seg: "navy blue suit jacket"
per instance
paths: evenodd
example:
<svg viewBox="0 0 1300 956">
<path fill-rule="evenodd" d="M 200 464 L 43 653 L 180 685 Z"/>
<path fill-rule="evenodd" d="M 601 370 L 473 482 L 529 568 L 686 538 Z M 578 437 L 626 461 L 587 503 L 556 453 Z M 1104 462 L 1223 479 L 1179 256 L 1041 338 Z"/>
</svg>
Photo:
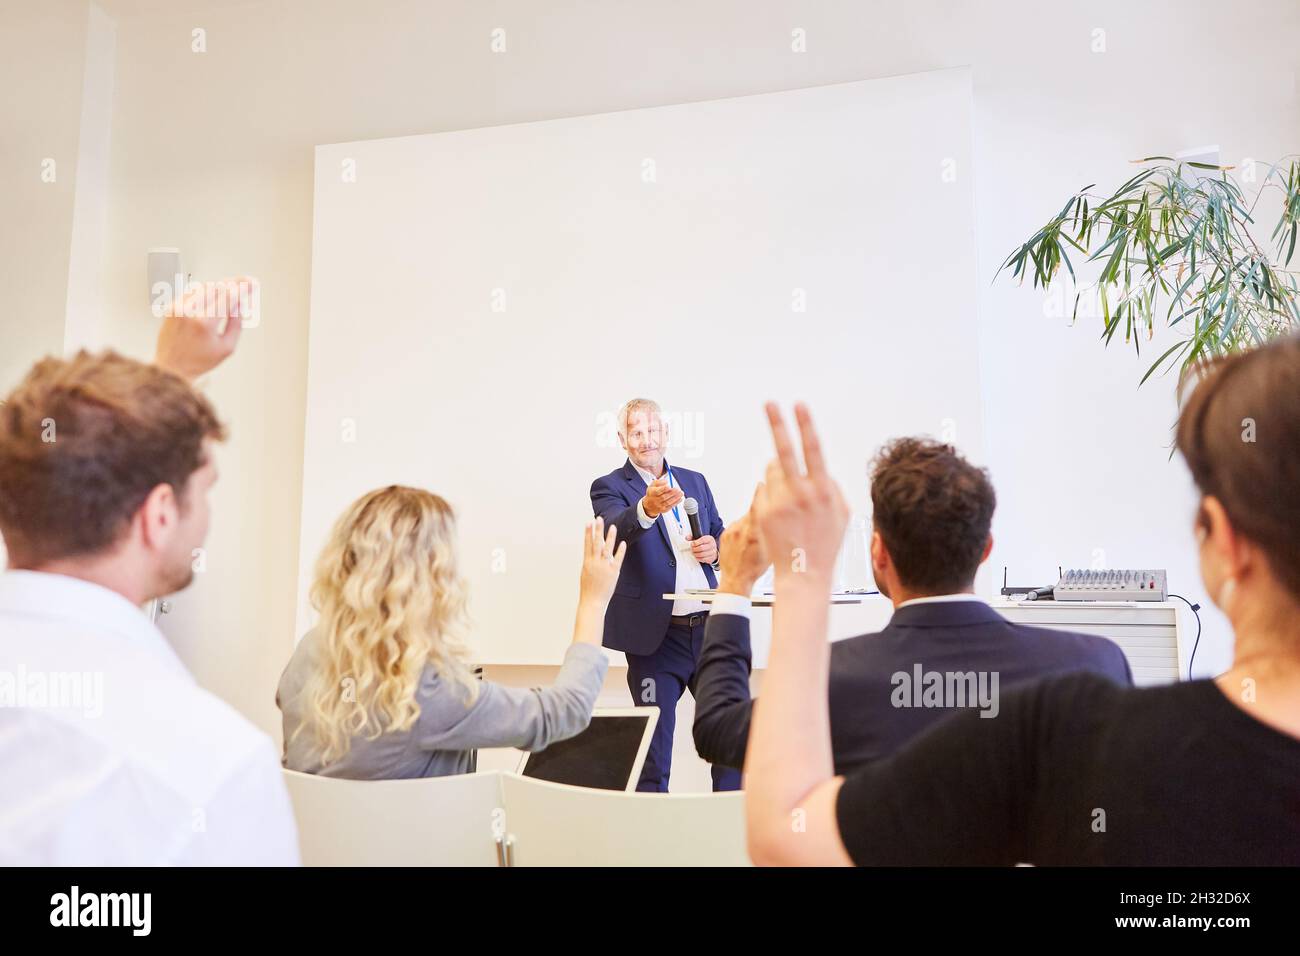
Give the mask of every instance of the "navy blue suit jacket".
<svg viewBox="0 0 1300 956">
<path fill-rule="evenodd" d="M 893 675 L 902 672 L 912 676 L 918 663 L 924 672 L 998 672 L 998 694 L 1013 686 L 1042 677 L 1079 671 L 1092 672 L 1127 687 L 1133 682 L 1128 662 L 1118 645 L 1107 638 L 1011 623 L 983 602 L 957 601 L 912 605 L 897 609 L 883 631 L 832 642 L 828 691 L 834 768 L 837 775 L 892 753 L 921 732 L 953 712 L 953 707 L 895 707 Z M 696 712 L 693 733 L 699 755 L 711 763 L 742 768 L 748 736 L 752 705 L 749 690 L 751 653 L 748 618 L 722 613 L 709 616 L 697 671 Z"/>
<path fill-rule="evenodd" d="M 647 491 L 645 482 L 628 459 L 623 466 L 594 481 L 590 490 L 593 513 L 616 527 L 618 541 L 626 541 L 628 546 L 621 572 L 605 616 L 603 644 L 609 648 L 639 655 L 649 655 L 658 649 L 668 629 L 672 604 L 661 596 L 676 589 L 676 556 L 673 551 L 662 514 L 649 529 L 642 528 L 637 513 L 637 505 Z M 674 466 L 671 473 L 685 496 L 695 498 L 699 507 L 698 517 L 702 532 L 712 536 L 720 543 L 724 527 L 707 483 L 701 473 Z M 705 564 L 704 571 L 710 587 L 716 587 L 717 581 L 714 569 Z M 683 510 L 682 522 L 688 522 Z"/>
</svg>

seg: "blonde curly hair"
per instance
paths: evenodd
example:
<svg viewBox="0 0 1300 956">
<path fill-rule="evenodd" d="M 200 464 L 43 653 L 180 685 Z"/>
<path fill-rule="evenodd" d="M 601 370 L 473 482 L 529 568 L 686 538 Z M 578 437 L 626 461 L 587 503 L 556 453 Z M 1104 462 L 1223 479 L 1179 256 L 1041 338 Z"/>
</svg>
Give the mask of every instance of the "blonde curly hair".
<svg viewBox="0 0 1300 956">
<path fill-rule="evenodd" d="M 374 740 L 384 733 L 407 731 L 420 716 L 416 693 L 426 664 L 450 685 L 463 691 L 467 706 L 476 699 L 480 684 L 473 674 L 465 637 L 467 594 L 457 569 L 455 514 L 445 499 L 424 490 L 391 485 L 362 496 L 339 518 L 317 563 L 310 598 L 321 619 L 317 627 L 324 658 L 304 688 L 304 720 L 295 733 L 309 732 L 324 766 L 348 753 L 353 736 Z"/>
</svg>

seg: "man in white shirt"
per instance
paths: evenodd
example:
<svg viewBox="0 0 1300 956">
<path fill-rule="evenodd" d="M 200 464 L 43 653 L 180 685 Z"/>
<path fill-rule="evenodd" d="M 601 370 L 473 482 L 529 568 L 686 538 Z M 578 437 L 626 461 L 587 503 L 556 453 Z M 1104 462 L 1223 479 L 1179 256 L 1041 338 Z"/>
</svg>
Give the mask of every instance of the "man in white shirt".
<svg viewBox="0 0 1300 956">
<path fill-rule="evenodd" d="M 669 437 L 658 404 L 648 399 L 633 399 L 619 413 L 619 438 L 628 456 L 623 466 L 593 481 L 590 492 L 593 512 L 616 530 L 628 550 L 613 597 L 606 612 L 603 646 L 624 652 L 628 665 L 628 685 L 635 705 L 659 707 L 660 713 L 638 785 L 640 791 L 667 792 L 669 785 L 676 707 L 684 689 L 695 693 L 696 665 L 703 641 L 707 611 L 704 602 L 682 596 L 670 603 L 662 598 L 663 593 L 686 594 L 689 590 L 715 588 L 718 542 L 725 529 L 703 474 L 668 464 L 663 453 Z M 712 767 L 714 790 L 739 790 L 740 773 L 729 767 Z M 695 500 L 700 535 L 692 534 L 686 500 Z"/>
<path fill-rule="evenodd" d="M 298 864 L 296 829 L 273 742 L 222 701 L 200 688 L 139 606 L 186 587 L 209 524 L 208 492 L 217 477 L 211 448 L 225 433 L 208 401 L 187 382 L 216 366 L 235 349 L 248 284 L 199 290 L 163 321 L 156 362 L 150 366 L 110 352 L 41 360 L 8 397 L 0 414 L 0 533 L 8 550 L 8 570 L 0 576 L 0 865 Z"/>
</svg>

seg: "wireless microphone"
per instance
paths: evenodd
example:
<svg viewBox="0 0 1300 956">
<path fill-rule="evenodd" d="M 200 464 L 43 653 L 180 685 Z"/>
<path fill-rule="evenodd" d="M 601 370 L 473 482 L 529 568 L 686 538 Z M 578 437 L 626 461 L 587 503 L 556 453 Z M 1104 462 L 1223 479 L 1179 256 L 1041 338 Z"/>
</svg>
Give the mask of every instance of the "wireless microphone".
<svg viewBox="0 0 1300 956">
<path fill-rule="evenodd" d="M 703 536 L 701 530 L 698 514 L 698 504 L 696 499 L 688 497 L 684 502 L 684 508 L 688 517 L 691 531 L 692 539 L 698 539 Z"/>
</svg>

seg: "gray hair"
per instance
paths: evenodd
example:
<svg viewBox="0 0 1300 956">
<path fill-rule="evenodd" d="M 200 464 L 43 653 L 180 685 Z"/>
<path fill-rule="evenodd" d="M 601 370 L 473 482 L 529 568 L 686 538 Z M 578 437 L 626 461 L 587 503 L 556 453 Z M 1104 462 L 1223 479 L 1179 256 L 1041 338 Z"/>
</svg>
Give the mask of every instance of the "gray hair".
<svg viewBox="0 0 1300 956">
<path fill-rule="evenodd" d="M 622 406 L 618 415 L 618 430 L 620 435 L 626 438 L 628 421 L 635 412 L 642 410 L 647 410 L 662 421 L 662 415 L 660 407 L 654 400 L 646 398 L 633 398 Z"/>
</svg>

